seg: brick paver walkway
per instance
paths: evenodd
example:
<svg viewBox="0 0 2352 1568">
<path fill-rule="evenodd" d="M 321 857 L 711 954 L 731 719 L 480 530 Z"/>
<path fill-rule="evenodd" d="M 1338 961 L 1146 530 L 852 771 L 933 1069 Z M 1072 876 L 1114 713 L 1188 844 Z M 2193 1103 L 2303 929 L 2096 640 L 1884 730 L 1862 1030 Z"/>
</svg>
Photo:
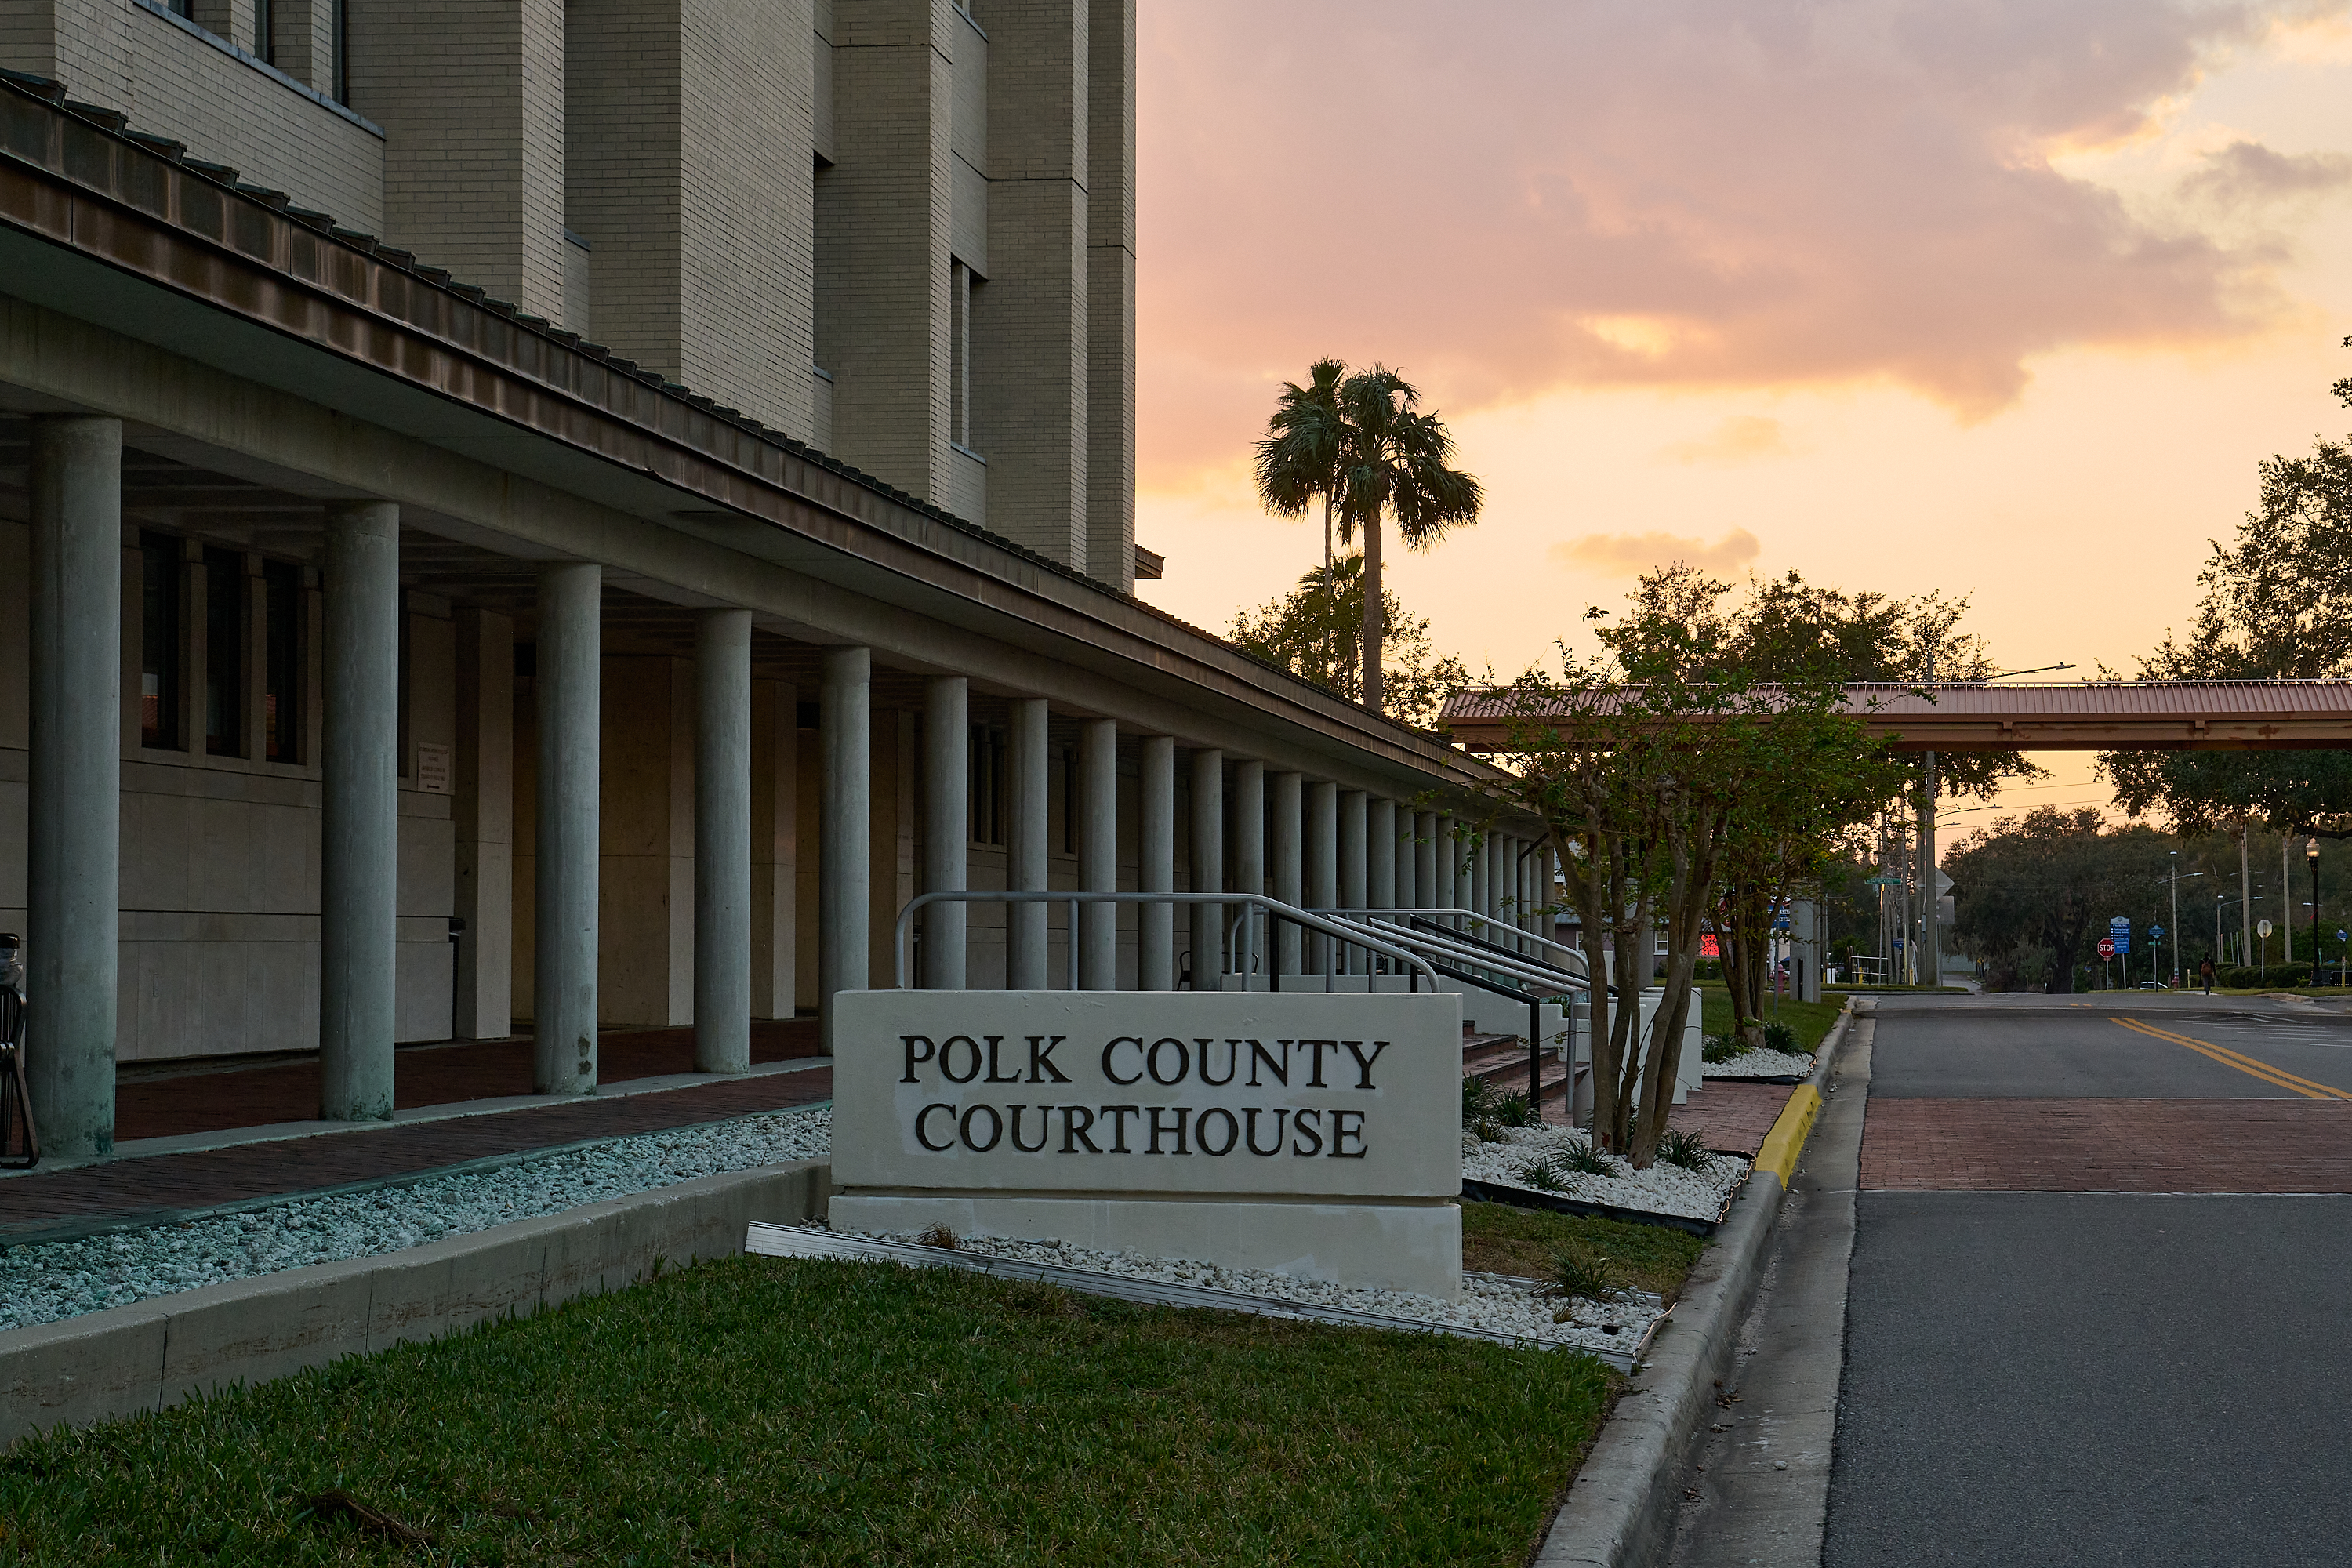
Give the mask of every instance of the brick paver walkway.
<svg viewBox="0 0 2352 1568">
<path fill-rule="evenodd" d="M 1714 1079 L 1683 1106 L 1671 1111 L 1668 1123 L 1673 1129 L 1697 1131 L 1706 1138 L 1709 1148 L 1753 1157 L 1794 1091 L 1793 1086 Z M 1563 1126 L 1570 1121 L 1569 1110 L 1561 1099 L 1551 1099 L 1544 1104 L 1544 1121 Z"/>
<path fill-rule="evenodd" d="M 2296 1100 L 1926 1099 L 1873 1098 L 1868 1106 L 1861 1152 L 1861 1184 L 1868 1189 L 1928 1191 L 1982 1190 L 2071 1192 L 2352 1194 L 2352 1102 Z"/>
<path fill-rule="evenodd" d="M 160 1077 L 130 1076 L 118 1088 L 116 1137 L 121 1142 L 181 1133 L 238 1129 L 318 1117 L 320 1070 L 313 1060 L 257 1068 L 192 1071 Z M 532 1041 L 527 1037 L 494 1042 L 403 1048 L 395 1054 L 395 1106 L 403 1110 L 533 1093 Z M 607 1084 L 694 1070 L 692 1029 L 601 1030 L 598 1044 L 598 1080 Z M 815 1019 L 751 1022 L 751 1060 L 756 1064 L 817 1056 L 819 1042 Z"/>
<path fill-rule="evenodd" d="M 692 1125 L 824 1100 L 831 1094 L 831 1068 L 824 1067 L 613 1098 L 592 1098 L 569 1103 L 118 1161 L 49 1173 L 37 1173 L 0 1181 L 0 1245 L 65 1230 L 425 1172 L 486 1157 L 602 1138 Z"/>
</svg>

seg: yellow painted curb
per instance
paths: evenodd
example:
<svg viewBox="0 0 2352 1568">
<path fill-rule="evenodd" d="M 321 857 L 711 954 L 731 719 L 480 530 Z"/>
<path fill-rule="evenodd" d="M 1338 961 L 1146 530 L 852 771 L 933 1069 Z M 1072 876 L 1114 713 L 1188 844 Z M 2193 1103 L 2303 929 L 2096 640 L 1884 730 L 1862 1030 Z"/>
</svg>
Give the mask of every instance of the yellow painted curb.
<svg viewBox="0 0 2352 1568">
<path fill-rule="evenodd" d="M 1809 1083 L 1798 1086 L 1759 1150 L 1755 1168 L 1774 1172 L 1786 1190 L 1823 1099 L 1818 1089 Z"/>
</svg>

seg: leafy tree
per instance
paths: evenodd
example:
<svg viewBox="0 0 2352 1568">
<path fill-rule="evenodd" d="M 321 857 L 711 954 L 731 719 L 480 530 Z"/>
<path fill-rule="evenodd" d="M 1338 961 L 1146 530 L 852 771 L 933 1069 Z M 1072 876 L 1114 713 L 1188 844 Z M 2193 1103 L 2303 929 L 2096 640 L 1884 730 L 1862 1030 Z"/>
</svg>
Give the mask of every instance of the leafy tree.
<svg viewBox="0 0 2352 1568">
<path fill-rule="evenodd" d="M 1234 616 L 1227 634 L 1231 640 L 1253 654 L 1334 689 L 1350 700 L 1361 700 L 1364 570 L 1361 555 L 1346 555 L 1325 568 L 1309 569 L 1289 594 Z M 1411 614 L 1392 591 L 1386 591 L 1385 619 L 1391 631 L 1385 648 L 1384 713 L 1404 721 L 1425 726 L 1433 722 L 1445 697 L 1469 684 L 1469 674 L 1459 658 L 1436 653 L 1426 617 Z"/>
<path fill-rule="evenodd" d="M 1569 901 L 1580 915 L 1588 973 L 1614 976 L 1615 986 L 1594 985 L 1591 1013 L 1596 1141 L 1646 1168 L 1664 1131 L 1695 967 L 1726 858 L 1745 855 L 1759 837 L 1780 841 L 1826 822 L 1839 800 L 1856 800 L 1866 816 L 1886 783 L 1868 771 L 1878 748 L 1843 707 L 1843 682 L 1810 679 L 1763 682 L 1741 658 L 1737 629 L 1717 607 L 1727 586 L 1680 564 L 1643 578 L 1627 617 L 1598 632 L 1603 657 L 1584 660 L 1563 651 L 1559 676 L 1533 670 L 1497 697 L 1518 771 L 1515 797 L 1539 815 L 1564 857 Z M 1662 925 L 1666 938 L 1665 987 L 1645 1046 L 1636 1038 L 1639 989 L 1649 974 L 1651 932 Z"/>
<path fill-rule="evenodd" d="M 1359 692 L 1364 705 L 1383 711 L 1387 599 L 1382 576 L 1383 524 L 1391 521 L 1409 550 L 1430 550 L 1454 528 L 1475 523 L 1484 502 L 1483 489 L 1474 476 L 1450 467 L 1454 448 L 1452 436 L 1434 414 L 1419 410 L 1419 392 L 1396 372 L 1379 364 L 1349 374 L 1340 361 L 1326 358 L 1312 365 L 1308 385 L 1287 383 L 1255 454 L 1255 478 L 1262 504 L 1277 516 L 1304 517 L 1311 501 L 1320 498 L 1326 512 L 1326 569 L 1332 567 L 1331 532 L 1347 544 L 1361 531 L 1365 581 Z"/>
<path fill-rule="evenodd" d="M 1954 936 L 1969 952 L 1993 967 L 1995 979 L 2013 987 L 2046 984 L 2052 993 L 2072 993 L 2077 965 L 2095 960 L 2095 945 L 2111 917 L 2153 908 L 2151 890 L 2165 878 L 2173 840 L 2142 826 L 2109 830 L 2096 808 L 2067 811 L 2044 806 L 2018 818 L 2004 816 L 1957 842 L 1943 865 L 1955 885 Z"/>
<path fill-rule="evenodd" d="M 2340 442 L 2318 437 L 2307 457 L 2274 456 L 2260 464 L 2259 505 L 2245 515 L 2230 547 L 2215 542 L 2199 581 L 2203 591 L 2195 623 L 2185 637 L 2170 636 L 2140 665 L 2142 679 L 2343 679 L 2352 675 L 2352 436 Z M 2098 764 L 2115 785 L 2116 804 L 2134 816 L 2159 808 L 2180 834 L 2238 829 L 2259 821 L 2273 830 L 2352 838 L 2352 752 L 2316 751 L 2101 752 Z M 2352 406 L 2352 377 L 2331 389 L 2347 406 Z"/>
</svg>

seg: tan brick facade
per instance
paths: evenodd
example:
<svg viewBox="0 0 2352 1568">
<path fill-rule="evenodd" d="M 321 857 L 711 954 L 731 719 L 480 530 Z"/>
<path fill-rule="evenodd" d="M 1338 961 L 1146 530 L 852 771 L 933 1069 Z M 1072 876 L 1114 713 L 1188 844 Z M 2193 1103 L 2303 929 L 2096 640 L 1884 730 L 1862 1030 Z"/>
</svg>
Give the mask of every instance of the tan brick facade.
<svg viewBox="0 0 2352 1568">
<path fill-rule="evenodd" d="M 1134 0 L 345 0 L 340 37 L 335 0 L 274 0 L 270 38 L 258 37 L 257 0 L 194 0 L 185 19 L 162 0 L 0 0 L 0 65 L 65 79 L 75 98 L 128 112 L 134 129 L 163 135 L 454 275 L 908 490 L 1124 589 L 1132 584 L 1134 444 Z"/>
</svg>

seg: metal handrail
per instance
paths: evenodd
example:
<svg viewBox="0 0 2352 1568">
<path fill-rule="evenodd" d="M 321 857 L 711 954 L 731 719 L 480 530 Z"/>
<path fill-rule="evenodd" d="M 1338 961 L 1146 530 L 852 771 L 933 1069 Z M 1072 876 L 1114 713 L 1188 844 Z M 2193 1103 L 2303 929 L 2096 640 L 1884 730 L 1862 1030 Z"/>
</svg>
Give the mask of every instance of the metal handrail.
<svg viewBox="0 0 2352 1568">
<path fill-rule="evenodd" d="M 1580 965 L 1583 961 L 1581 952 L 1576 945 L 1530 932 L 1505 920 L 1461 908 L 1367 908 L 1328 909 L 1318 911 L 1340 916 L 1381 919 L 1391 917 L 1407 917 L 1466 919 L 1504 931 L 1516 940 L 1529 942 L 1568 954 Z"/>
<path fill-rule="evenodd" d="M 1471 945 L 1475 939 L 1457 938 L 1445 933 L 1416 931 L 1407 928 L 1375 927 L 1369 921 L 1356 928 L 1360 931 L 1380 929 L 1391 932 L 1391 939 L 1432 959 L 1474 967 L 1551 994 L 1591 989 L 1590 978 L 1582 974 L 1480 945 Z"/>
<path fill-rule="evenodd" d="M 900 910 L 894 931 L 896 987 L 909 990 L 911 919 L 917 910 L 929 904 L 946 902 L 1067 903 L 1071 908 L 1068 961 L 1069 989 L 1079 990 L 1080 946 L 1077 913 L 1080 904 L 1240 904 L 1264 910 L 1271 920 L 1283 920 L 1412 965 L 1427 977 L 1432 991 L 1439 990 L 1437 972 L 1427 960 L 1400 945 L 1368 935 L 1363 930 L 1259 894 L 1241 892 L 1112 891 L 965 889 L 935 891 L 919 895 Z"/>
</svg>

